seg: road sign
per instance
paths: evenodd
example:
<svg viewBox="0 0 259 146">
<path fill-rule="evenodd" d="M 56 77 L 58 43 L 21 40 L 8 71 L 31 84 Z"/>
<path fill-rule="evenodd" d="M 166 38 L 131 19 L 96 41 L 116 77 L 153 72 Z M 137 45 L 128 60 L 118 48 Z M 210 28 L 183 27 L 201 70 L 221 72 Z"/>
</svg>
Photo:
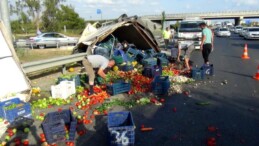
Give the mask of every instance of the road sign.
<svg viewBox="0 0 259 146">
<path fill-rule="evenodd" d="M 103 13 L 102 12 L 101 9 L 97 9 L 96 13 L 99 14 Z"/>
</svg>

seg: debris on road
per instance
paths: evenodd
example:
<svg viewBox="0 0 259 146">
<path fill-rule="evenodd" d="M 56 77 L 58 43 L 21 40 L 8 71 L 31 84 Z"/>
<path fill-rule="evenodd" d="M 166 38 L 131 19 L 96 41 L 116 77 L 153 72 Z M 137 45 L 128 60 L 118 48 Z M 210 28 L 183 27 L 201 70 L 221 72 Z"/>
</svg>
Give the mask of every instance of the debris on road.
<svg viewBox="0 0 259 146">
<path fill-rule="evenodd" d="M 153 131 L 155 129 L 151 127 L 141 127 L 140 131 L 141 129 L 141 132 L 146 132 Z"/>
<path fill-rule="evenodd" d="M 205 106 L 212 104 L 209 102 L 196 102 L 196 105 Z"/>
</svg>

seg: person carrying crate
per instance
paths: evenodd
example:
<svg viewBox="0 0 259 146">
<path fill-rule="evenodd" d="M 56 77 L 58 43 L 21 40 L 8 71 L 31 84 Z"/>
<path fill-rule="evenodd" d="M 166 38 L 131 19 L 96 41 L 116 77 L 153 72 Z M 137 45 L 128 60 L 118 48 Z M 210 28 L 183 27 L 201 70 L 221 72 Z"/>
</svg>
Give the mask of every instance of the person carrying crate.
<svg viewBox="0 0 259 146">
<path fill-rule="evenodd" d="M 106 73 L 105 75 L 104 70 L 108 67 L 112 68 L 115 64 L 115 61 L 113 59 L 109 60 L 104 57 L 100 55 L 87 55 L 83 60 L 83 65 L 89 77 L 89 84 L 90 86 L 89 95 L 92 95 L 94 93 L 93 88 L 94 84 L 95 74 L 94 69 L 98 69 L 97 74 L 103 78 L 105 79 L 106 77 Z"/>
<path fill-rule="evenodd" d="M 194 42 L 190 42 L 183 44 L 179 43 L 178 46 L 178 51 L 177 60 L 178 62 L 182 61 L 180 59 L 182 51 L 183 49 L 184 53 L 184 59 L 187 72 L 188 70 L 189 72 L 191 68 L 190 67 L 189 61 L 190 61 L 191 54 L 193 51 L 194 49 L 195 51 Z"/>
</svg>

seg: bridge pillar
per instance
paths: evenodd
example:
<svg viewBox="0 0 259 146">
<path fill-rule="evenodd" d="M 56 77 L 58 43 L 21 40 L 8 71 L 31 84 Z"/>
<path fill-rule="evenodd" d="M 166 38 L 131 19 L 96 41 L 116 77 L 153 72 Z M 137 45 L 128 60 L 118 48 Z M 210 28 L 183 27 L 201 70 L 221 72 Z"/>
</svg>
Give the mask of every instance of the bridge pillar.
<svg viewBox="0 0 259 146">
<path fill-rule="evenodd" d="M 235 19 L 235 26 L 240 25 L 241 25 L 241 21 L 243 20 L 243 16 L 236 18 Z"/>
</svg>

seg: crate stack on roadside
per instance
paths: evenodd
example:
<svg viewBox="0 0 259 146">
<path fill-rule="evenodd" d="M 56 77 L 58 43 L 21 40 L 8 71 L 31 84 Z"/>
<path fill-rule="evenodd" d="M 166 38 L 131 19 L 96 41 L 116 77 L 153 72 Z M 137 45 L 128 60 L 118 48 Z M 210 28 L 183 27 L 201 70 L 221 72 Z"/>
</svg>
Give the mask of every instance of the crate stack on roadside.
<svg viewBox="0 0 259 146">
<path fill-rule="evenodd" d="M 214 68 L 213 64 L 208 64 L 210 65 L 204 64 L 203 66 L 199 67 L 197 66 L 192 68 L 192 70 L 191 75 L 193 79 L 198 80 L 203 80 L 207 77 L 215 76 L 214 75 Z"/>
</svg>

